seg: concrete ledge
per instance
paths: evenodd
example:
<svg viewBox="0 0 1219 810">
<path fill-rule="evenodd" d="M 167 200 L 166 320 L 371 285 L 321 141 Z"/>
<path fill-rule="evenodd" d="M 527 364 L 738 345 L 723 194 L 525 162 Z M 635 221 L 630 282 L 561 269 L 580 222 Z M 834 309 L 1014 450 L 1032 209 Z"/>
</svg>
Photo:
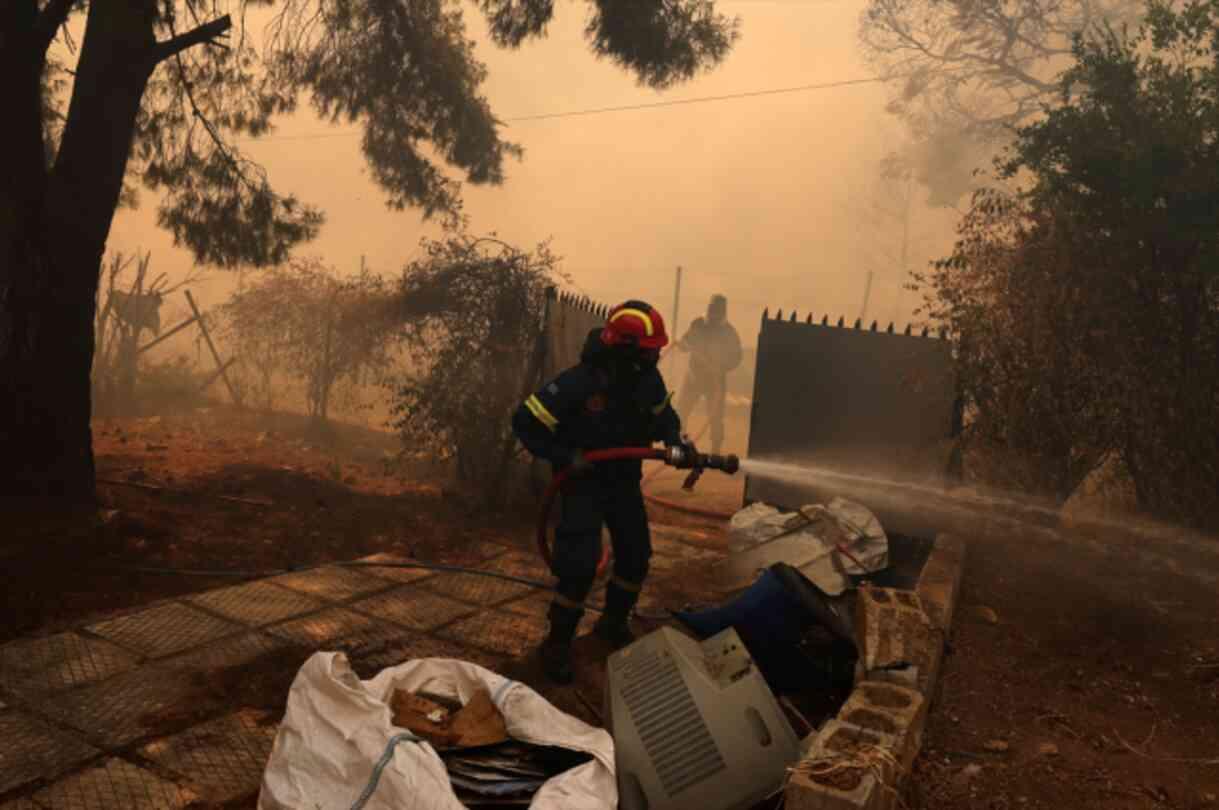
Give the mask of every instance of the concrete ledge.
<svg viewBox="0 0 1219 810">
<path fill-rule="evenodd" d="M 922 571 L 916 590 L 929 617 L 935 626 L 946 632 L 951 625 L 958 600 L 966 554 L 966 543 L 954 535 L 941 535 L 936 538 L 935 546 Z"/>
<path fill-rule="evenodd" d="M 946 636 L 956 610 L 965 558 L 965 544 L 958 537 L 939 535 L 914 590 L 860 588 L 854 617 L 860 656 L 854 688 L 836 717 L 805 741 L 806 754 L 792 770 L 785 791 L 785 806 L 802 810 L 888 810 L 897 806 L 901 785 L 921 747 L 922 736 L 941 666 Z"/>
</svg>

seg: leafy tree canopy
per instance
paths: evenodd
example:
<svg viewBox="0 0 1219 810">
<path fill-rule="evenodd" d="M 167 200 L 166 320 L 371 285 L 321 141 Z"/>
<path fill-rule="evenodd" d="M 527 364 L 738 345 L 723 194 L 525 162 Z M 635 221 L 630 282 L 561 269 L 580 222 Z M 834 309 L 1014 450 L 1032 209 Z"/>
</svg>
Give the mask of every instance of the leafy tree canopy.
<svg viewBox="0 0 1219 810">
<path fill-rule="evenodd" d="M 1117 456 L 1130 474 L 1142 505 L 1157 515 L 1213 528 L 1217 511 L 1215 482 L 1219 467 L 1219 253 L 1219 0 L 1188 0 L 1182 4 L 1149 3 L 1145 24 L 1135 33 L 1110 29 L 1073 40 L 1073 65 L 1062 75 L 1058 106 L 1020 131 L 999 172 L 1022 189 L 1014 199 L 991 191 L 978 195 L 953 256 L 927 277 L 933 311 L 960 335 L 963 381 L 996 434 L 1058 461 L 1055 483 L 1060 495 L 1106 453 Z"/>
<path fill-rule="evenodd" d="M 455 224 L 461 217 L 461 181 L 491 185 L 503 181 L 505 159 L 523 154 L 519 146 L 501 138 L 499 124 L 480 89 L 487 73 L 467 32 L 463 3 L 445 0 L 141 0 L 156 39 L 126 67 L 76 64 L 76 70 L 151 69 L 125 179 L 123 200 L 132 203 L 139 185 L 162 193 L 158 221 L 201 262 L 225 266 L 281 263 L 293 246 L 315 235 L 324 218 L 318 207 L 276 191 L 263 169 L 241 152 L 236 139 L 268 134 L 275 116 L 294 111 L 303 100 L 330 122 L 360 123 L 370 173 L 394 208 L 412 207 Z M 592 52 L 631 71 L 643 85 L 661 90 L 720 63 L 738 36 L 738 22 L 716 12 L 712 0 L 589 0 L 586 34 Z M 51 164 L 69 111 L 63 100 L 74 76 L 69 66 L 77 50 L 65 25 L 74 14 L 86 15 L 86 41 L 91 27 L 124 25 L 127 5 L 93 0 L 22 0 L 11 5 L 37 6 L 35 26 L 65 47 L 54 49 L 43 70 L 43 131 Z M 514 47 L 543 34 L 554 13 L 554 0 L 476 0 L 498 46 Z M 247 10 L 269 5 L 275 14 L 259 43 L 246 25 Z"/>
<path fill-rule="evenodd" d="M 1057 74 L 1070 64 L 1073 36 L 1097 26 L 1137 22 L 1142 10 L 1138 0 L 870 0 L 861 18 L 859 33 L 865 56 L 881 76 L 894 81 L 888 110 L 908 124 L 914 142 L 905 156 L 930 192 L 932 204 L 953 205 L 971 188 L 973 169 L 985 165 L 996 146 L 1010 141 L 1014 128 L 1031 121 L 1058 98 Z"/>
</svg>

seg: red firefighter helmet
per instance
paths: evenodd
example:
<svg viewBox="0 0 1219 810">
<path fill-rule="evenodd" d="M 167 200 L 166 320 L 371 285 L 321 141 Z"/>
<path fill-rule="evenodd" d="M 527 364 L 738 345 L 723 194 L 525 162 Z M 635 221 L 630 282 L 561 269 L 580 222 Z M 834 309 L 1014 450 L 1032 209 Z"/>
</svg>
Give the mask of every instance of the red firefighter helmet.
<svg viewBox="0 0 1219 810">
<path fill-rule="evenodd" d="M 647 303 L 632 299 L 611 310 L 601 333 L 601 341 L 608 346 L 632 346 L 644 349 L 659 350 L 669 344 L 662 315 Z"/>
</svg>

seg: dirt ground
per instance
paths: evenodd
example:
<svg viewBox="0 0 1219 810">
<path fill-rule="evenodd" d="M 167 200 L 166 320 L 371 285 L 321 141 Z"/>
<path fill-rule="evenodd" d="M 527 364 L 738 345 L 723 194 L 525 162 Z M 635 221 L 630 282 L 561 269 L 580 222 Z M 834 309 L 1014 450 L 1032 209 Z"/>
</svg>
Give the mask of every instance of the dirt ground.
<svg viewBox="0 0 1219 810">
<path fill-rule="evenodd" d="M 1181 810 L 1219 806 L 1219 600 L 1215 585 L 1219 564 L 1214 547 L 1193 553 L 1149 547 L 1149 541 L 1108 536 L 1091 542 L 1036 533 L 980 532 L 970 542 L 959 611 L 930 722 L 906 802 L 911 810 L 955 808 L 1173 808 Z"/>
<path fill-rule="evenodd" d="M 968 808 L 1219 808 L 1219 555 L 1208 549 L 1186 555 L 1142 541 L 1108 537 L 1080 543 L 1046 535 L 976 530 L 970 541 L 961 605 L 924 746 L 903 803 L 913 810 Z M 530 548 L 534 516 L 527 512 L 484 515 L 444 489 L 423 465 L 398 475 L 388 473 L 385 460 L 399 449 L 393 436 L 344 426 L 332 444 L 310 437 L 303 419 L 255 417 L 215 408 L 178 416 L 99 421 L 95 426 L 99 487 L 105 509 L 118 510 L 99 532 L 29 543 L 29 528 L 18 526 L 1 545 L 9 575 L 0 640 L 51 631 L 159 598 L 224 585 L 231 579 L 111 571 L 98 567 L 110 559 L 141 566 L 254 571 L 360 557 L 381 550 L 456 563 L 480 539 Z M 707 473 L 694 495 L 680 492 L 680 478 L 670 472 L 651 482 L 651 491 L 667 499 L 726 512 L 740 505 L 740 481 Z M 654 518 L 705 530 L 712 544 L 722 523 L 656 508 Z M 744 442 L 730 434 L 728 451 L 742 451 Z M 274 703 L 274 696 L 248 696 L 252 704 Z"/>
<path fill-rule="evenodd" d="M 64 537 L 49 536 L 39 527 L 17 525 L 3 553 L 11 570 L 22 571 L 18 586 L 6 592 L 6 619 L 0 627 L 0 640 L 86 621 L 98 614 L 139 605 L 151 600 L 229 583 L 232 579 L 113 571 L 100 567 L 112 560 L 135 566 L 234 571 L 258 571 L 350 559 L 382 551 L 428 558 L 442 553 L 446 560 L 460 565 L 463 547 L 525 529 L 524 516 L 479 514 L 418 469 L 391 473 L 386 463 L 400 449 L 395 436 L 352 426 L 338 426 L 334 438 L 321 440 L 310 431 L 306 419 L 289 415 L 261 416 L 219 407 L 170 416 L 95 421 L 94 432 L 99 496 L 103 510 L 114 510 L 107 525 L 98 531 Z"/>
</svg>

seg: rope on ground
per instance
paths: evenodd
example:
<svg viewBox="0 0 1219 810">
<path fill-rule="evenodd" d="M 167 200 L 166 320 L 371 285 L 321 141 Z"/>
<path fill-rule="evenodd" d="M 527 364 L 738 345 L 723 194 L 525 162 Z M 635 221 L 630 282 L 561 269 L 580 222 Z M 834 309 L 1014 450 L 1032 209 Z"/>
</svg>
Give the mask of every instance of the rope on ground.
<svg viewBox="0 0 1219 810">
<path fill-rule="evenodd" d="M 1129 751 L 1140 757 L 1153 761 L 1200 765 L 1219 765 L 1219 757 L 1207 758 L 1194 758 L 1151 755 L 1137 748 L 1126 741 L 1115 728 L 1114 733 L 1118 741 Z"/>
<path fill-rule="evenodd" d="M 837 774 L 858 774 L 862 772 L 872 773 L 880 787 L 892 795 L 898 808 L 907 807 L 895 784 L 901 766 L 894 754 L 890 751 L 877 745 L 863 744 L 846 752 L 827 753 L 803 760 L 788 769 L 788 781 L 795 772 L 816 782 L 825 782 Z"/>
</svg>

